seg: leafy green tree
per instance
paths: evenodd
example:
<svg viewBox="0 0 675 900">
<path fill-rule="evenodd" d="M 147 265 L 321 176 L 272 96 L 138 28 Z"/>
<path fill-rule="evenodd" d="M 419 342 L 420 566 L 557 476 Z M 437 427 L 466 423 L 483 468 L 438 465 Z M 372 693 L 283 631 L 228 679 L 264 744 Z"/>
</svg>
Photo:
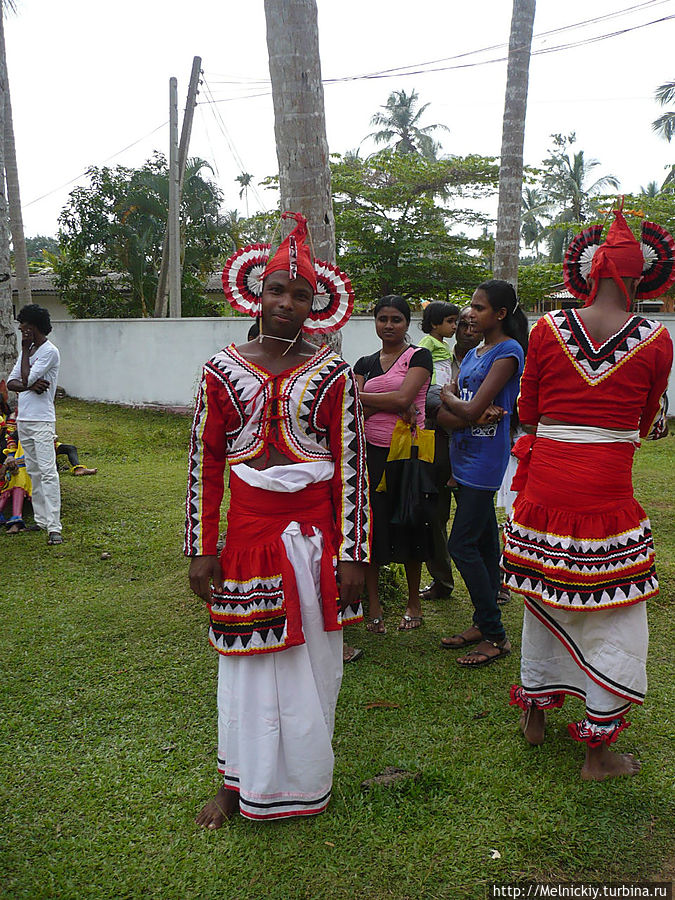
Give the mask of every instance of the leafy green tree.
<svg viewBox="0 0 675 900">
<path fill-rule="evenodd" d="M 675 110 L 668 110 L 652 123 L 652 129 L 658 134 L 665 138 L 669 143 L 675 133 Z M 658 87 L 655 93 L 655 98 L 662 107 L 671 104 L 675 103 L 675 81 L 671 81 L 663 84 Z"/>
<path fill-rule="evenodd" d="M 45 255 L 45 251 L 49 254 L 54 254 L 58 252 L 59 245 L 56 237 L 41 235 L 37 235 L 33 237 L 25 237 L 25 243 L 28 263 L 30 271 L 37 271 L 50 264 L 48 259 Z"/>
<path fill-rule="evenodd" d="M 543 299 L 550 293 L 553 287 L 563 282 L 562 264 L 540 263 L 535 263 L 530 265 L 520 265 L 518 273 L 518 298 L 524 310 L 531 310 L 538 306 Z"/>
<path fill-rule="evenodd" d="M 429 159 L 434 159 L 440 146 L 431 137 L 432 132 L 439 129 L 450 131 L 445 125 L 435 124 L 422 127 L 420 121 L 429 104 L 417 108 L 419 97 L 414 88 L 409 94 L 404 91 L 394 91 L 390 93 L 382 113 L 378 112 L 371 119 L 371 125 L 380 126 L 379 130 L 368 135 L 377 144 L 393 144 L 393 148 L 397 153 L 421 155 Z"/>
<path fill-rule="evenodd" d="M 469 294 L 488 273 L 480 252 L 485 249 L 486 238 L 469 238 L 460 230 L 465 227 L 481 227 L 487 222 L 483 215 L 462 207 L 463 199 L 484 197 L 494 192 L 498 177 L 498 169 L 493 160 L 477 156 L 439 160 L 432 160 L 417 154 L 383 150 L 365 160 L 353 155 L 333 158 L 332 169 L 338 262 L 351 276 L 359 309 L 369 308 L 380 296 L 395 292 L 416 301 L 423 299 L 443 299 L 455 292 Z M 455 201 L 449 209 L 437 201 L 448 190 Z"/>
<path fill-rule="evenodd" d="M 165 157 L 157 153 L 137 170 L 121 166 L 88 169 L 90 185 L 74 189 L 59 218 L 59 252 L 53 259 L 58 283 L 69 311 L 77 317 L 141 317 L 152 315 L 168 209 L 168 171 Z M 181 207 L 182 286 L 183 316 L 219 314 L 220 304 L 203 298 L 203 283 L 234 245 L 230 220 L 220 214 L 221 192 L 203 173 L 209 167 L 202 159 L 188 160 L 184 180 Z"/>
<path fill-rule="evenodd" d="M 675 185 L 669 185 L 661 188 L 659 192 L 653 196 L 642 194 L 625 196 L 625 206 L 628 210 L 632 208 L 641 210 L 646 218 L 659 224 L 671 234 L 675 235 Z M 640 218 L 630 216 L 626 218 L 634 232 L 638 237 L 641 222 Z"/>
</svg>

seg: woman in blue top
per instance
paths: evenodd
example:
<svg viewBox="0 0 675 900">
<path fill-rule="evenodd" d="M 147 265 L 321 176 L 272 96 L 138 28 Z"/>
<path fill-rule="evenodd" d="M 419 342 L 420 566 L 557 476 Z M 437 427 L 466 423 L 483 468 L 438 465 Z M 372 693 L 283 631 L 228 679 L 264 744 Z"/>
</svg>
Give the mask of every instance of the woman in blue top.
<svg viewBox="0 0 675 900">
<path fill-rule="evenodd" d="M 469 319 L 471 331 L 482 335 L 483 343 L 466 354 L 462 361 L 457 384 L 446 385 L 441 394 L 443 405 L 436 420 L 447 430 L 452 430 L 450 453 L 453 475 L 458 485 L 456 493 L 456 511 L 449 540 L 449 552 L 467 587 L 474 607 L 473 625 L 462 633 L 442 639 L 442 647 L 458 650 L 477 643 L 476 648 L 456 660 L 461 666 L 476 667 L 487 665 L 508 654 L 511 648 L 502 622 L 497 596 L 500 585 L 500 547 L 493 496 L 502 482 L 510 451 L 509 425 L 517 397 L 527 344 L 528 322 L 519 306 L 514 287 L 505 281 L 490 280 L 481 284 L 473 294 Z"/>
</svg>

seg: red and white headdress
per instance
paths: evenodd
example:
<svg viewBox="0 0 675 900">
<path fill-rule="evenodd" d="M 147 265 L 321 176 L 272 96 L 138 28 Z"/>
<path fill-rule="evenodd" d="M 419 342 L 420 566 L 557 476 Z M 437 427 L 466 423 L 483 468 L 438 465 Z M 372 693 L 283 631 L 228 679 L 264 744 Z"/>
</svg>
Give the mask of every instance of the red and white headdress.
<svg viewBox="0 0 675 900">
<path fill-rule="evenodd" d="M 284 212 L 282 218 L 294 218 L 297 224 L 289 236 L 282 243 L 271 259 L 271 244 L 256 244 L 245 247 L 235 253 L 225 264 L 222 277 L 224 292 L 233 309 L 256 318 L 261 312 L 261 297 L 264 278 L 272 272 L 281 270 L 289 272 L 290 278 L 304 277 L 314 289 L 314 299 L 311 312 L 302 329 L 308 332 L 330 332 L 341 328 L 351 316 L 354 303 L 354 293 L 349 277 L 332 264 L 314 259 L 306 242 L 308 234 L 306 220 L 300 213 Z"/>
<path fill-rule="evenodd" d="M 647 299 L 661 296 L 675 281 L 675 242 L 670 234 L 659 225 L 645 220 L 642 224 L 640 243 L 633 235 L 625 220 L 622 210 L 623 202 L 621 208 L 614 210 L 614 219 L 607 233 L 606 240 L 602 242 L 603 224 L 593 225 L 579 233 L 570 244 L 564 259 L 563 272 L 565 284 L 570 292 L 588 305 L 594 300 L 600 278 L 612 278 L 626 294 L 622 277 L 642 278 L 636 293 L 636 299 Z M 587 278 L 593 279 L 593 288 L 588 285 Z"/>
</svg>

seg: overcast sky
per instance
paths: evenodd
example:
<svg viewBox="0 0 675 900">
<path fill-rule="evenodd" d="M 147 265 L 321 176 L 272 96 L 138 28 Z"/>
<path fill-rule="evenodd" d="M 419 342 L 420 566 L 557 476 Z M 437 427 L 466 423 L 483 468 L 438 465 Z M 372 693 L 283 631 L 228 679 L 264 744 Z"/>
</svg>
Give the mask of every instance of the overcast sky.
<svg viewBox="0 0 675 900">
<path fill-rule="evenodd" d="M 58 215 L 75 183 L 87 183 L 81 173 L 90 165 L 140 165 L 156 148 L 168 154 L 168 80 L 176 75 L 182 114 L 193 55 L 202 56 L 204 75 L 189 154 L 210 161 L 228 207 L 246 212 L 235 178 L 243 169 L 257 182 L 277 171 L 262 0 L 190 0 L 118 0 L 114 3 L 86 0 L 18 0 L 18 11 L 4 23 L 26 234 L 56 234 Z M 451 132 L 438 135 L 445 153 L 499 155 L 506 67 L 511 7 L 509 0 L 405 0 L 318 0 L 323 79 L 359 76 L 396 68 L 445 70 L 325 84 L 328 139 L 331 153 L 355 149 L 372 129 L 370 119 L 393 90 L 418 90 L 421 101 L 431 103 L 423 123 L 445 123 Z M 577 148 L 602 162 L 597 173 L 616 175 L 625 191 L 635 191 L 652 180 L 661 182 L 675 156 L 675 146 L 652 134 L 650 124 L 661 112 L 652 95 L 659 84 L 674 79 L 675 0 L 632 3 L 628 0 L 538 0 L 533 49 L 549 51 L 562 45 L 578 45 L 532 56 L 524 161 L 536 166 L 548 152 L 551 133 L 577 131 Z M 274 206 L 275 196 L 259 188 L 257 194 L 264 207 Z M 550 31 L 608 15 L 600 20 L 546 35 Z M 249 193 L 250 212 L 261 208 L 257 197 Z M 595 42 L 589 39 L 621 31 L 626 33 Z M 374 151 L 373 142 L 365 142 L 361 154 Z"/>
</svg>

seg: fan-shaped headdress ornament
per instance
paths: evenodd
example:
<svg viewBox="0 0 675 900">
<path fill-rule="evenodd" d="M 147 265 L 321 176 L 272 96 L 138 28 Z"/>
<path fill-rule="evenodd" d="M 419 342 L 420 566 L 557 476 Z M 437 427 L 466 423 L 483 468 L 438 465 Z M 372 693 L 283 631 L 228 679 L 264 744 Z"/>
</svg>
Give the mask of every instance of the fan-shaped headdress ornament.
<svg viewBox="0 0 675 900">
<path fill-rule="evenodd" d="M 284 212 L 281 219 L 293 218 L 296 222 L 296 226 L 271 258 L 271 244 L 253 244 L 238 250 L 226 263 L 222 275 L 224 293 L 228 301 L 237 311 L 256 317 L 261 314 L 261 298 L 264 278 L 272 272 L 282 270 L 288 272 L 290 278 L 304 277 L 314 289 L 314 298 L 311 311 L 302 328 L 308 332 L 331 332 L 343 326 L 351 315 L 354 303 L 354 293 L 349 277 L 332 264 L 314 258 L 306 242 L 308 235 L 306 219 L 300 213 Z"/>
<path fill-rule="evenodd" d="M 592 225 L 575 236 L 566 253 L 563 268 L 564 281 L 569 291 L 576 297 L 585 301 L 586 306 L 590 305 L 596 296 L 600 278 L 613 278 L 626 296 L 628 307 L 630 301 L 622 277 L 642 278 L 636 293 L 636 299 L 647 299 L 661 296 L 675 281 L 675 242 L 670 234 L 660 226 L 650 221 L 643 220 L 640 243 L 633 235 L 624 218 L 622 199 L 620 208 L 614 210 L 614 219 L 607 233 L 605 241 L 601 243 L 603 224 Z M 587 281 L 588 277 L 593 280 L 592 288 Z"/>
</svg>

